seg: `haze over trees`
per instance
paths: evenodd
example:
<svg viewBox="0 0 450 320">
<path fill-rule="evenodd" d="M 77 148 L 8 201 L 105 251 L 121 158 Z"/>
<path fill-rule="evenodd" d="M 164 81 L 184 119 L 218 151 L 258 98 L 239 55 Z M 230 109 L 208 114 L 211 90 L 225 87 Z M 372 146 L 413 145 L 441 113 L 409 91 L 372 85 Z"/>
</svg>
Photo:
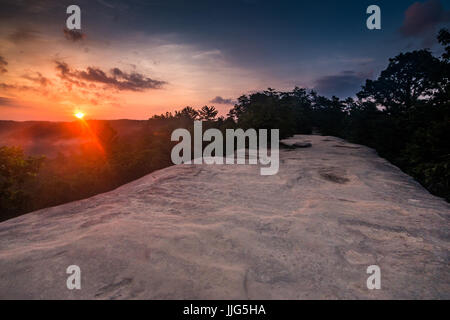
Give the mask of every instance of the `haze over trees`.
<svg viewBox="0 0 450 320">
<path fill-rule="evenodd" d="M 282 92 L 271 89 L 239 97 L 236 104 L 225 117 L 217 117 L 218 111 L 212 106 L 205 106 L 199 109 L 186 107 L 179 111 L 154 116 L 147 121 L 146 125 L 124 138 L 105 121 L 87 122 L 95 125 L 94 135 L 102 151 L 82 147 L 71 155 L 60 154 L 56 157 L 48 158 L 26 156 L 21 150 L 13 147 L 0 147 L 0 221 L 29 211 L 83 198 L 107 191 L 156 170 L 171 165 L 170 152 L 173 145 L 169 138 L 173 130 L 179 128 L 192 129 L 194 120 L 202 120 L 204 129 L 215 127 L 223 131 L 228 128 L 280 129 L 280 137 L 284 138 L 296 134 L 308 134 L 317 129 L 321 134 L 336 136 L 374 148 L 378 153 L 412 176 L 432 193 L 450 200 L 450 105 L 450 33 L 446 30 L 441 30 L 437 38 L 444 48 L 442 57 L 436 57 L 427 49 L 402 53 L 391 59 L 377 79 L 367 81 L 354 98 L 341 99 L 321 96 L 315 92 L 296 87 L 291 91 Z"/>
</svg>

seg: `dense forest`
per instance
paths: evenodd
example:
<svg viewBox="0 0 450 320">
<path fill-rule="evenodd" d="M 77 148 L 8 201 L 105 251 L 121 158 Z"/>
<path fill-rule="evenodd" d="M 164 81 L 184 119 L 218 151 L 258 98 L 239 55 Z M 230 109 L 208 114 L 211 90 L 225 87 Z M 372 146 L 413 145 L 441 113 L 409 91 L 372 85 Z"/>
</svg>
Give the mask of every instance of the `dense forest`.
<svg viewBox="0 0 450 320">
<path fill-rule="evenodd" d="M 186 107 L 180 111 L 154 116 L 131 137 L 121 138 L 114 129 L 105 122 L 86 121 L 99 148 L 80 148 L 75 154 L 59 154 L 55 157 L 29 156 L 19 147 L 7 146 L 0 147 L 0 220 L 4 220 L 30 211 L 88 197 L 109 190 L 154 171 L 171 165 L 170 152 L 175 142 L 170 141 L 171 132 L 178 127 L 192 129 L 194 120 L 202 120 L 204 130 L 213 127 L 223 130 L 230 128 L 280 129 L 280 137 L 285 138 L 297 133 L 308 134 L 315 130 L 324 135 L 332 135 L 374 148 L 379 154 L 413 177 L 432 193 L 450 200 L 450 108 L 450 34 L 446 29 L 439 31 L 438 40 L 445 50 L 441 57 L 436 57 L 427 49 L 402 53 L 390 59 L 388 65 L 375 80 L 368 80 L 354 98 L 340 99 L 336 97 L 329 98 L 319 95 L 314 91 L 296 87 L 292 91 L 280 92 L 270 88 L 264 91 L 241 96 L 226 116 L 217 117 L 218 113 L 214 107 L 205 106 L 199 109 Z"/>
</svg>

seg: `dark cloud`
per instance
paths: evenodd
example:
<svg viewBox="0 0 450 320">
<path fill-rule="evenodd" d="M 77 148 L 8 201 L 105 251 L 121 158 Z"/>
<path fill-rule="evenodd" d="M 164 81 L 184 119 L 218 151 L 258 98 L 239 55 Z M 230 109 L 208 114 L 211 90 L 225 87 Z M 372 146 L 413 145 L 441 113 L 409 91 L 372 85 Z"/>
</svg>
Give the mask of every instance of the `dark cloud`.
<svg viewBox="0 0 450 320">
<path fill-rule="evenodd" d="M 51 82 L 48 78 L 47 78 L 43 76 L 42 75 L 40 72 L 35 72 L 35 73 L 23 75 L 23 78 L 39 84 L 44 87 L 52 83 Z"/>
<path fill-rule="evenodd" d="M 229 98 L 227 99 L 223 98 L 220 96 L 216 96 L 215 98 L 210 101 L 210 103 L 223 104 L 234 104 L 234 102 L 233 100 Z"/>
<path fill-rule="evenodd" d="M 86 35 L 80 31 L 78 30 L 70 30 L 66 28 L 63 29 L 64 36 L 67 40 L 75 42 L 85 39 Z"/>
<path fill-rule="evenodd" d="M 320 94 L 331 97 L 331 96 L 335 96 L 343 98 L 350 96 L 354 96 L 361 88 L 361 86 L 364 82 L 368 76 L 368 74 L 363 74 L 357 73 L 353 71 L 344 71 L 339 74 L 335 75 L 330 75 L 322 77 L 316 80 L 316 84 L 314 89 Z"/>
<path fill-rule="evenodd" d="M 8 63 L 1 55 L 0 57 L 0 73 L 6 73 L 7 71 L 6 67 L 8 64 Z"/>
<path fill-rule="evenodd" d="M 419 2 L 416 2 L 409 7 L 406 11 L 402 27 L 400 28 L 400 32 L 407 37 L 419 36 L 429 32 L 434 33 L 436 27 L 440 24 L 450 21 L 450 12 L 445 10 L 440 0 L 429 0 L 423 3 Z"/>
<path fill-rule="evenodd" d="M 86 87 L 90 85 L 84 82 L 92 83 L 98 83 L 118 90 L 141 91 L 149 89 L 159 89 L 167 82 L 151 79 L 139 73 L 134 72 L 132 73 L 127 73 L 117 68 L 112 69 L 109 73 L 107 73 L 99 68 L 95 67 L 89 67 L 85 70 L 73 70 L 64 62 L 56 61 L 56 68 L 60 73 L 59 75 L 61 79 L 65 80 L 82 87 Z"/>
</svg>

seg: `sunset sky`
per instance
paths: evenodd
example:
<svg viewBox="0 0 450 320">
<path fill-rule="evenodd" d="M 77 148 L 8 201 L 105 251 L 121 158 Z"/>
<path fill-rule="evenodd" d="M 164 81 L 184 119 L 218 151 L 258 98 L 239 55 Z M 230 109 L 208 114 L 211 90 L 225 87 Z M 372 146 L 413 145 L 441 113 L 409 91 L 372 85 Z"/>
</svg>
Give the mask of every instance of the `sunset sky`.
<svg viewBox="0 0 450 320">
<path fill-rule="evenodd" d="M 401 52 L 427 47 L 438 54 L 441 50 L 435 39 L 439 27 L 450 25 L 450 0 L 430 0 L 418 2 L 405 0 L 387 1 L 281 1 L 235 0 L 186 1 L 152 0 L 115 1 L 111 0 L 67 1 L 34 1 L 0 0 L 0 120 L 72 120 L 74 112 L 83 111 L 89 119 L 145 119 L 153 115 L 190 106 L 214 105 L 224 115 L 240 95 L 269 87 L 288 90 L 296 86 L 314 89 L 324 95 L 353 96 L 365 79 L 376 77 L 387 64 L 389 58 Z M 82 34 L 75 34 L 64 30 L 67 16 L 66 7 L 72 4 L 80 5 Z M 366 9 L 371 3 L 381 6 L 382 30 L 367 30 L 366 25 Z"/>
</svg>

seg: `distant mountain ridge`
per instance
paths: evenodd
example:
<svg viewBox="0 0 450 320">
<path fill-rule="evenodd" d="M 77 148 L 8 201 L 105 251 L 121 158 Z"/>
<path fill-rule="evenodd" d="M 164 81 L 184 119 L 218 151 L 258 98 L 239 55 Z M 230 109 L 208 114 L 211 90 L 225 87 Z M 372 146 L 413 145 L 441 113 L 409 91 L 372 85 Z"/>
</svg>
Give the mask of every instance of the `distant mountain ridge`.
<svg viewBox="0 0 450 320">
<path fill-rule="evenodd" d="M 80 127 L 82 126 L 80 121 L 62 122 L 38 121 L 23 121 L 0 120 L 0 146 L 6 145 L 11 146 L 21 146 L 28 155 L 39 155 L 54 156 L 59 152 L 66 153 L 76 149 L 80 144 L 88 142 L 89 139 L 80 136 Z M 116 131 L 118 135 L 123 137 L 132 134 L 145 127 L 149 123 L 145 120 L 138 120 L 121 119 L 117 120 L 86 120 L 90 124 L 108 124 Z"/>
</svg>

